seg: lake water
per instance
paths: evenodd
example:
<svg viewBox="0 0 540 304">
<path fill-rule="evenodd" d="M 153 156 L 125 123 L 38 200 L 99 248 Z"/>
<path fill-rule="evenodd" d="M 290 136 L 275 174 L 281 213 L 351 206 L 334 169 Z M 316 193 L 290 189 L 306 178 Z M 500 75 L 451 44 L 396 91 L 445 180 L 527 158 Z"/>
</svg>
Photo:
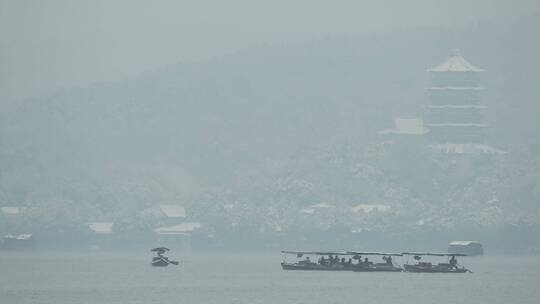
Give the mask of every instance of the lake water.
<svg viewBox="0 0 540 304">
<path fill-rule="evenodd" d="M 19 255 L 11 253 L 0 253 L 0 304 L 47 303 L 61 304 L 70 303 L 241 303 L 412 303 L 540 303 L 540 257 L 488 257 L 464 258 L 460 261 L 475 273 L 464 274 L 374 273 L 282 271 L 280 267 L 281 254 L 258 254 L 171 254 L 171 258 L 178 258 L 181 262 L 180 267 L 154 268 L 149 265 L 151 255 L 145 252 L 124 254 L 95 252 L 97 253 L 26 253 Z"/>
</svg>

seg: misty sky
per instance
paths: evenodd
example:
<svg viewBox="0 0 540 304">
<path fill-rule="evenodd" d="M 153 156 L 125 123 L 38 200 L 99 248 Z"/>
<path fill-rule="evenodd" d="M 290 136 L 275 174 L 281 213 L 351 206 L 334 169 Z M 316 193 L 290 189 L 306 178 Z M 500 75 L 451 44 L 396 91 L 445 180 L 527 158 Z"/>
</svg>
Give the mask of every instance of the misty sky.
<svg viewBox="0 0 540 304">
<path fill-rule="evenodd" d="M 0 0 L 0 104 L 4 105 L 18 99 L 65 87 L 87 85 L 93 82 L 120 79 L 178 62 L 192 62 L 222 55 L 253 46 L 294 42 L 343 34 L 351 34 L 438 25 L 450 26 L 492 20 L 508 19 L 538 10 L 540 5 L 538 0 L 505 1 L 501 0 L 418 0 L 400 1 L 378 0 L 335 0 L 331 1 L 309 0 L 278 0 L 268 1 L 246 0 L 165 0 L 153 1 L 131 0 L 95 0 L 91 1 L 59 0 Z"/>
</svg>

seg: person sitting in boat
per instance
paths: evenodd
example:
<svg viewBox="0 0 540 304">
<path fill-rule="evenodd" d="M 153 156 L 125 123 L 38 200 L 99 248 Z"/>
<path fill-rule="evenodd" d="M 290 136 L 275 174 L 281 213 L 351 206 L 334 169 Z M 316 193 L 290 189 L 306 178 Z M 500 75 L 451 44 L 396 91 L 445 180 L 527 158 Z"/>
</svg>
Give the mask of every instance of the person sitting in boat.
<svg viewBox="0 0 540 304">
<path fill-rule="evenodd" d="M 347 265 L 352 265 L 352 258 L 349 258 L 347 262 Z"/>
<path fill-rule="evenodd" d="M 368 259 L 367 257 L 365 258 L 364 259 L 364 263 L 365 265 L 369 265 L 371 263 Z"/>
<path fill-rule="evenodd" d="M 457 260 L 455 256 L 452 256 L 450 260 L 449 259 L 449 263 L 452 267 L 456 267 L 457 269 Z"/>
<path fill-rule="evenodd" d="M 386 262 L 386 264 L 391 265 L 392 265 L 392 258 L 391 256 L 387 256 L 385 260 Z"/>
</svg>

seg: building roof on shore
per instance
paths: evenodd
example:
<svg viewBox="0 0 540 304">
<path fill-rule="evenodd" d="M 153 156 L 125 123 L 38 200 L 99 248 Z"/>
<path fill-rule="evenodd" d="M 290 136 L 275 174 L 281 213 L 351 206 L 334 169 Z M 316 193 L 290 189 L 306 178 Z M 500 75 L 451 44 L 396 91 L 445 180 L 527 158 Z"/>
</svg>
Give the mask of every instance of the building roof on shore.
<svg viewBox="0 0 540 304">
<path fill-rule="evenodd" d="M 335 206 L 327 203 L 322 202 L 324 203 L 320 203 L 312 205 L 306 208 L 303 208 L 299 211 L 306 214 L 313 214 L 318 210 L 322 210 L 330 208 L 335 208 Z"/>
<path fill-rule="evenodd" d="M 112 222 L 91 222 L 87 224 L 90 230 L 97 234 L 112 234 L 113 230 L 112 230 L 114 223 Z"/>
<path fill-rule="evenodd" d="M 331 205 L 327 203 L 319 203 L 317 204 L 312 205 L 309 207 L 314 208 L 332 208 L 336 206 L 332 205 Z"/>
<path fill-rule="evenodd" d="M 28 240 L 32 238 L 32 234 L 24 234 L 14 235 L 8 234 L 10 235 L 5 235 L 4 238 L 5 239 L 24 240 Z"/>
<path fill-rule="evenodd" d="M 178 234 L 176 235 L 186 234 L 194 231 L 202 226 L 199 222 L 187 222 L 176 225 L 167 227 L 161 227 L 153 230 L 158 234 L 167 235 L 173 235 Z"/>
<path fill-rule="evenodd" d="M 377 212 L 385 212 L 390 210 L 391 208 L 390 206 L 383 204 L 359 204 L 351 208 L 352 211 L 356 213 L 361 212 L 368 213 L 376 211 Z"/>
<path fill-rule="evenodd" d="M 27 207 L 6 206 L 5 206 L 1 207 L 0 206 L 0 210 L 2 214 L 7 215 L 18 215 L 24 212 L 27 208 Z"/>
<path fill-rule="evenodd" d="M 475 66 L 470 63 L 460 54 L 459 50 L 454 50 L 453 55 L 448 58 L 444 61 L 435 67 L 429 70 L 431 72 L 483 72 L 483 70 Z"/>
<path fill-rule="evenodd" d="M 422 119 L 418 118 L 394 118 L 394 128 L 378 131 L 378 133 L 384 135 L 388 134 L 411 135 L 424 135 L 430 131 L 425 127 Z"/>
<path fill-rule="evenodd" d="M 179 205 L 169 204 L 163 204 L 158 206 L 163 215 L 170 218 L 185 218 L 186 216 L 186 212 L 184 207 Z"/>
<path fill-rule="evenodd" d="M 493 147 L 485 144 L 469 144 L 449 143 L 442 144 L 430 145 L 431 149 L 438 153 L 447 154 L 505 154 L 506 152 L 502 150 Z"/>
</svg>

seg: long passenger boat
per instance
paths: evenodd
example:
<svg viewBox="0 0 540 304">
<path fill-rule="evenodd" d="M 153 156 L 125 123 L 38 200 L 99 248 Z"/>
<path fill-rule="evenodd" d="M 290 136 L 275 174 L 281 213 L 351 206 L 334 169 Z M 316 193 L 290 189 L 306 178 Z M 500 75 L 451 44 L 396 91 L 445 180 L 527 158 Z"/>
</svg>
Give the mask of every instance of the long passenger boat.
<svg viewBox="0 0 540 304">
<path fill-rule="evenodd" d="M 331 271 L 344 271 L 367 272 L 400 272 L 404 270 L 400 267 L 393 264 L 392 257 L 403 255 L 399 253 L 365 252 L 353 252 L 349 251 L 345 252 L 327 251 L 282 251 L 283 256 L 283 260 L 281 264 L 282 269 L 287 270 L 308 270 Z M 368 256 L 382 256 L 384 263 L 375 263 L 369 260 Z M 288 262 L 286 258 L 292 255 L 296 257 L 296 261 L 292 262 Z"/>
</svg>

